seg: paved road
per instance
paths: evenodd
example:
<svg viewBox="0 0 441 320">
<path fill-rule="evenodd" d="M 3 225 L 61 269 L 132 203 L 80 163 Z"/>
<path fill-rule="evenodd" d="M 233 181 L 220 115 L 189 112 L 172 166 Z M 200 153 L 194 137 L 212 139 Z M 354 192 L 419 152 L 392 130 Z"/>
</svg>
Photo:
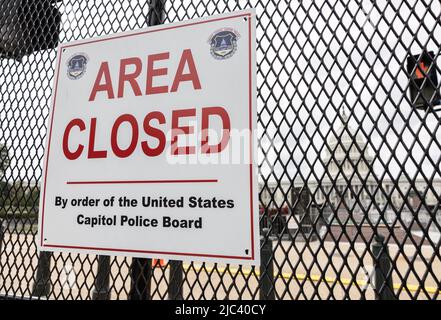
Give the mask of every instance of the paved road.
<svg viewBox="0 0 441 320">
<path fill-rule="evenodd" d="M 274 271 L 277 275 L 276 286 L 277 296 L 281 299 L 342 299 L 347 298 L 358 299 L 362 296 L 361 291 L 366 289 L 366 296 L 369 300 L 374 298 L 373 288 L 364 285 L 367 278 L 365 270 L 371 270 L 372 259 L 364 244 L 358 243 L 352 247 L 347 243 L 325 242 L 323 247 L 317 242 L 310 243 L 309 247 L 303 242 L 296 242 L 294 246 L 290 241 L 284 241 L 275 247 Z M 215 271 L 212 264 L 195 264 L 189 268 L 184 262 L 186 268 L 184 278 L 184 297 L 191 299 L 236 299 L 240 296 L 244 299 L 259 298 L 257 268 L 254 272 L 248 267 L 238 270 L 234 265 L 228 270 L 220 264 Z M 434 256 L 429 273 L 427 266 L 434 253 L 432 247 L 423 245 L 419 254 L 413 245 L 405 245 L 401 251 L 396 245 L 390 245 L 390 255 L 396 262 L 397 268 L 392 275 L 401 299 L 409 299 L 413 296 L 419 299 L 438 298 L 437 284 L 441 278 L 441 266 L 440 251 Z M 6 234 L 0 261 L 0 293 L 4 293 L 28 296 L 35 277 L 34 273 L 38 260 L 34 239 L 31 235 Z M 91 296 L 97 264 L 94 255 L 79 255 L 55 254 L 52 263 L 53 298 L 78 299 L 87 299 Z M 112 299 L 126 299 L 130 288 L 129 266 L 132 259 L 120 257 L 112 257 L 111 273 Z M 152 294 L 154 299 L 166 299 L 168 271 L 157 268 L 152 279 Z M 421 281 L 430 293 L 416 290 Z"/>
</svg>

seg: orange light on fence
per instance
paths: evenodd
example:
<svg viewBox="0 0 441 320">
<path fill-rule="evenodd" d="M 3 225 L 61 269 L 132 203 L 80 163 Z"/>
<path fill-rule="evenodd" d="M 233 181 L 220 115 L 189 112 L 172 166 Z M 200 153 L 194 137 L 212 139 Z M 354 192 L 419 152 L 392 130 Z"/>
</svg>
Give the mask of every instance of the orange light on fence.
<svg viewBox="0 0 441 320">
<path fill-rule="evenodd" d="M 417 68 L 416 69 L 415 73 L 416 75 L 416 79 L 424 79 L 428 73 L 429 66 L 425 64 L 425 62 L 421 60 Z"/>
<path fill-rule="evenodd" d="M 421 54 L 409 56 L 407 60 L 407 70 L 410 76 L 409 83 L 409 90 L 411 103 L 415 108 L 424 109 L 432 108 L 437 105 L 441 104 L 441 96 L 439 90 L 437 73 L 436 60 L 434 52 L 423 51 Z"/>
</svg>

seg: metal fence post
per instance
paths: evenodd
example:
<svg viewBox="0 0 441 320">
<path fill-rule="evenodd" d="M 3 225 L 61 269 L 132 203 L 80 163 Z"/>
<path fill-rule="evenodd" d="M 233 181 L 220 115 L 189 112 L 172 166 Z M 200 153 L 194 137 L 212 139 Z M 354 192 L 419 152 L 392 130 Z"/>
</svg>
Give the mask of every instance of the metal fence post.
<svg viewBox="0 0 441 320">
<path fill-rule="evenodd" d="M 161 24 L 164 22 L 165 12 L 165 6 L 166 0 L 151 0 L 147 19 L 147 23 L 149 26 L 153 26 Z"/>
<path fill-rule="evenodd" d="M 98 264 L 97 273 L 95 281 L 95 287 L 92 296 L 92 300 L 108 300 L 110 297 L 109 281 L 110 275 L 110 256 L 104 255 L 98 255 Z"/>
<path fill-rule="evenodd" d="M 172 260 L 169 263 L 170 267 L 169 274 L 169 279 L 168 294 L 169 300 L 183 300 L 183 290 L 182 286 L 183 278 L 183 266 L 182 261 L 178 261 Z"/>
<path fill-rule="evenodd" d="M 37 269 L 36 278 L 32 292 L 32 296 L 37 296 L 39 297 L 44 296 L 48 296 L 51 290 L 50 271 L 51 264 L 52 252 L 40 251 Z"/>
<path fill-rule="evenodd" d="M 129 300 L 143 300 L 150 299 L 150 292 L 152 269 L 151 263 L 151 259 L 139 258 L 133 258 L 132 262 L 131 271 L 131 275 L 132 283 L 131 290 L 129 294 Z M 149 10 L 147 18 L 147 25 L 152 26 L 158 25 L 163 23 L 165 15 L 165 6 L 166 0 L 151 0 L 150 3 Z"/>
<path fill-rule="evenodd" d="M 269 229 L 264 228 L 261 237 L 261 255 L 260 276 L 259 280 L 260 294 L 260 300 L 275 300 L 274 279 L 274 270 L 272 258 L 273 253 L 272 242 L 269 236 Z"/>
<path fill-rule="evenodd" d="M 388 251 L 388 246 L 384 242 L 385 238 L 381 235 L 376 235 L 372 247 L 372 251 L 374 256 L 375 278 L 375 292 L 377 300 L 394 300 L 395 298 L 393 287 L 393 283 L 392 279 L 390 258 Z"/>
<path fill-rule="evenodd" d="M 132 260 L 131 271 L 131 287 L 130 292 L 128 298 L 130 300 L 150 300 L 151 296 L 150 292 L 151 286 L 152 266 L 151 259 L 141 258 L 135 258 Z"/>
</svg>

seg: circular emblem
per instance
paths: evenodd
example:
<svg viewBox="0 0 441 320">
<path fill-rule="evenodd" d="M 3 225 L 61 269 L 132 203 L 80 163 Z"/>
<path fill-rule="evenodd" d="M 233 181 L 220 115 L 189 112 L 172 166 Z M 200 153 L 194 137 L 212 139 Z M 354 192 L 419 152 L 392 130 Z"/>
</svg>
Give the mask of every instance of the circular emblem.
<svg viewBox="0 0 441 320">
<path fill-rule="evenodd" d="M 79 79 L 80 78 L 85 74 L 86 70 L 87 63 L 89 59 L 88 58 L 84 53 L 80 53 L 73 55 L 67 62 L 67 74 L 70 79 L 75 80 Z"/>
<path fill-rule="evenodd" d="M 229 58 L 233 56 L 237 49 L 237 40 L 241 37 L 236 30 L 232 29 L 226 28 L 217 31 L 212 34 L 209 39 L 210 49 L 211 55 L 216 59 L 220 60 L 224 60 Z"/>
</svg>

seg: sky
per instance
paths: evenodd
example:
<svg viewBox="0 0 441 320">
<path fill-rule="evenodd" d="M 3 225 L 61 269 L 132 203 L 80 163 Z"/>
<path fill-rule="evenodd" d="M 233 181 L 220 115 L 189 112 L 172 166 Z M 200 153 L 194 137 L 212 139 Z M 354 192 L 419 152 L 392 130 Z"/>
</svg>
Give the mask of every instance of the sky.
<svg viewBox="0 0 441 320">
<path fill-rule="evenodd" d="M 441 80 L 440 65 L 441 5 L 439 1 L 419 0 L 379 0 L 374 3 L 370 0 L 288 1 L 239 1 L 186 0 L 167 2 L 168 23 L 254 6 L 258 16 L 257 38 L 259 138 L 260 142 L 258 161 L 260 168 L 260 178 L 290 180 L 300 176 L 307 177 L 313 172 L 318 178 L 323 177 L 325 167 L 318 159 L 324 156 L 324 143 L 341 124 L 340 117 L 344 107 L 349 118 L 349 125 L 369 142 L 370 153 L 374 158 L 375 168 L 379 175 L 385 170 L 390 172 L 389 178 L 397 178 L 405 172 L 411 176 L 419 172 L 427 176 L 440 173 L 441 141 L 440 114 L 417 111 L 410 106 L 407 93 L 408 80 L 405 71 L 408 53 L 417 54 L 425 47 L 437 54 L 438 76 Z M 55 51 L 51 50 L 26 56 L 22 62 L 4 59 L 0 61 L 0 142 L 10 146 L 11 164 L 6 177 L 37 181 L 41 175 L 46 120 L 50 108 Z M 124 0 L 84 1 L 68 0 L 59 4 L 62 17 L 61 43 L 69 41 L 146 27 L 145 17 L 149 8 L 145 1 Z M 408 157 L 416 158 L 417 165 Z"/>
</svg>

